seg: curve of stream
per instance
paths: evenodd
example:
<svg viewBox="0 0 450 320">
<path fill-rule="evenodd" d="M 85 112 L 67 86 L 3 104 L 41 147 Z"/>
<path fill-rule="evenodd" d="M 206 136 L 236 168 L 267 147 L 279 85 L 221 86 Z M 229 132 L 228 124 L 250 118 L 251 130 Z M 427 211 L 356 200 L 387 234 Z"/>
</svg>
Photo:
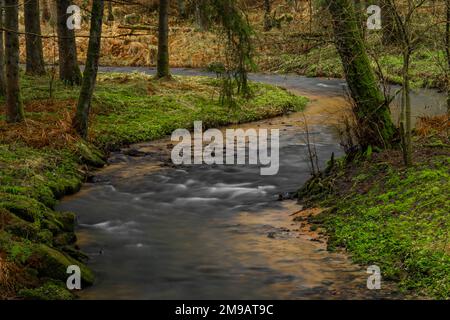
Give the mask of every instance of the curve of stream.
<svg viewBox="0 0 450 320">
<path fill-rule="evenodd" d="M 362 299 L 395 297 L 389 285 L 379 292 L 366 289 L 367 275 L 363 267 L 352 264 L 346 255 L 326 252 L 326 244 L 293 220 L 292 214 L 302 209 L 293 201 L 278 201 L 279 195 L 296 190 L 309 178 L 309 170 L 302 114 L 294 113 L 290 115 L 240 126 L 256 128 L 280 128 L 280 172 L 274 176 L 260 176 L 258 166 L 243 165 L 237 166 L 192 166 L 174 167 L 167 163 L 168 138 L 129 147 L 142 156 L 129 156 L 124 152 L 112 153 L 108 167 L 97 172 L 92 183 L 85 184 L 80 193 L 63 199 L 57 209 L 76 212 L 78 219 L 77 233 L 80 247 L 90 256 L 89 264 L 98 277 L 95 285 L 83 291 L 80 296 L 85 299 Z M 328 160 L 333 152 L 338 156 L 342 153 L 332 127 L 339 120 L 336 115 L 347 102 L 344 97 L 345 81 L 292 76 L 251 74 L 252 80 L 281 86 L 312 99 L 306 113 L 310 126 L 309 130 L 322 165 Z M 437 114 L 445 110 L 445 98 L 432 90 L 423 90 L 413 94 L 413 115 Z M 147 68 L 104 68 L 100 72 L 155 72 Z M 186 69 L 172 69 L 174 75 L 213 75 L 202 71 Z"/>
</svg>

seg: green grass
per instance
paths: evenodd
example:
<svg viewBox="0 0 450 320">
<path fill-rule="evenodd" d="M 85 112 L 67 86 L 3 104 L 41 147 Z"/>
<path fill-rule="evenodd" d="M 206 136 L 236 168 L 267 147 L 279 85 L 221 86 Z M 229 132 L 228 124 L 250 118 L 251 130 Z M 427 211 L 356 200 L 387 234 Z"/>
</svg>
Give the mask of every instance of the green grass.
<svg viewBox="0 0 450 320">
<path fill-rule="evenodd" d="M 166 85 L 152 81 L 149 89 L 149 77 L 140 76 L 139 80 L 130 85 L 126 85 L 116 88 L 100 84 L 97 89 L 94 110 L 98 112 L 92 127 L 95 144 L 103 148 L 114 148 L 123 144 L 156 139 L 169 134 L 177 128 L 184 128 L 189 129 L 193 127 L 193 122 L 201 120 L 205 127 L 216 127 L 231 124 L 255 121 L 280 115 L 292 111 L 298 111 L 303 109 L 307 102 L 305 98 L 292 95 L 286 91 L 272 86 L 262 84 L 252 83 L 251 88 L 253 95 L 251 99 L 247 100 L 240 97 L 236 97 L 236 106 L 230 107 L 219 103 L 219 81 L 206 78 L 197 77 L 185 78 L 175 78 L 175 83 Z M 148 94 L 148 90 L 158 92 L 160 89 L 162 94 Z M 108 75 L 112 80 L 120 75 Z"/>
<path fill-rule="evenodd" d="M 64 195 L 77 192 L 86 176 L 86 165 L 102 166 L 107 152 L 128 144 L 156 139 L 168 135 L 177 128 L 191 128 L 194 121 L 202 120 L 207 127 L 253 121 L 304 109 L 307 99 L 295 96 L 282 89 L 267 85 L 251 83 L 252 96 L 249 100 L 236 97 L 236 104 L 231 108 L 219 103 L 220 82 L 213 79 L 176 77 L 174 81 L 160 82 L 142 74 L 104 74 L 99 77 L 93 101 L 89 141 L 85 142 L 73 136 L 70 130 L 70 123 L 78 93 L 78 88 L 67 87 L 58 81 L 53 82 L 53 93 L 50 98 L 50 79 L 23 76 L 21 84 L 27 122 L 19 125 L 7 125 L 4 121 L 3 111 L 0 120 L 0 271 L 12 275 L 8 279 L 0 277 L 6 283 L 0 283 L 0 298 L 18 296 L 28 299 L 69 299 L 74 297 L 64 288 L 67 266 L 73 264 L 81 266 L 84 285 L 92 284 L 94 277 L 84 264 L 85 256 L 75 248 L 74 214 L 53 211 L 58 199 Z"/>
<path fill-rule="evenodd" d="M 309 53 L 299 54 L 287 54 L 285 53 L 272 57 L 269 66 L 263 67 L 273 71 L 283 73 L 296 73 L 311 77 L 320 77 L 343 78 L 344 74 L 339 55 L 333 45 L 328 45 L 320 48 L 312 49 Z M 441 88 L 445 84 L 445 80 L 443 70 L 439 65 L 445 65 L 444 58 L 445 60 L 444 52 L 436 51 L 431 51 L 426 48 L 420 48 L 412 55 L 410 72 L 411 78 L 411 83 L 413 87 L 421 88 L 425 87 L 432 88 Z M 401 84 L 402 78 L 403 58 L 399 52 L 390 52 L 386 50 L 377 57 L 384 75 L 389 82 L 393 84 Z M 372 56 L 372 65 L 375 70 L 379 69 Z M 372 50 L 378 54 L 379 50 L 373 48 Z"/>
<path fill-rule="evenodd" d="M 345 190 L 329 196 L 324 200 L 314 202 L 330 209 L 312 221 L 324 226 L 330 236 L 328 249 L 346 248 L 355 262 L 365 265 L 377 265 L 381 267 L 383 279 L 396 281 L 405 292 L 410 290 L 420 295 L 444 299 L 450 298 L 450 200 L 449 196 L 450 186 L 450 156 L 433 156 L 430 161 L 419 163 L 409 169 L 400 169 L 383 162 L 361 164 L 356 171 L 344 170 L 333 176 L 333 183 L 346 180 L 350 175 L 349 187 Z"/>
</svg>

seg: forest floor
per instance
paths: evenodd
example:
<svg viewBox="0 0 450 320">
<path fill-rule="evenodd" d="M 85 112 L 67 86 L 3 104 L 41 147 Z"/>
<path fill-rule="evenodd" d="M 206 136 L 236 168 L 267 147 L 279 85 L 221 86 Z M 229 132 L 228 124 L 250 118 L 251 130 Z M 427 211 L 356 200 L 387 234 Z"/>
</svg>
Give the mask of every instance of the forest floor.
<svg viewBox="0 0 450 320">
<path fill-rule="evenodd" d="M 447 133 L 432 130 L 426 137 L 415 136 L 414 149 L 414 165 L 408 168 L 403 165 L 402 156 L 400 150 L 388 150 L 380 153 L 366 154 L 350 162 L 344 158 L 335 162 L 320 179 L 313 179 L 299 191 L 299 200 L 309 208 L 322 208 L 319 215 L 311 216 L 307 219 L 314 230 L 319 230 L 328 237 L 328 250 L 344 249 L 350 254 L 354 262 L 365 265 L 376 265 L 380 267 L 383 279 L 395 281 L 404 292 L 413 293 L 418 296 L 445 299 L 450 298 L 450 201 L 448 196 L 450 189 L 450 146 Z M 443 118 L 444 127 L 448 122 Z"/>
<path fill-rule="evenodd" d="M 229 124 L 254 121 L 302 110 L 307 103 L 307 99 L 293 95 L 282 89 L 262 84 L 251 84 L 253 95 L 251 99 L 236 98 L 236 105 L 229 107 L 220 103 L 220 82 L 214 79 L 198 77 L 175 77 L 170 81 L 157 81 L 145 74 L 100 74 L 92 106 L 91 127 L 88 142 L 83 142 L 72 132 L 71 123 L 79 88 L 66 87 L 58 81 L 53 82 L 52 97 L 49 96 L 49 78 L 22 77 L 22 91 L 27 121 L 20 124 L 5 124 L 4 115 L 0 117 L 0 298 L 22 297 L 44 299 L 67 299 L 73 297 L 64 287 L 67 265 L 81 265 L 83 285 L 90 285 L 93 281 L 93 274 L 82 264 L 87 259 L 75 246 L 74 222 L 75 216 L 71 213 L 54 212 L 53 208 L 60 197 L 78 191 L 90 168 L 103 166 L 107 152 L 133 143 L 153 140 L 169 134 L 177 128 L 192 129 L 194 120 L 202 120 L 205 127 L 215 127 Z"/>
</svg>

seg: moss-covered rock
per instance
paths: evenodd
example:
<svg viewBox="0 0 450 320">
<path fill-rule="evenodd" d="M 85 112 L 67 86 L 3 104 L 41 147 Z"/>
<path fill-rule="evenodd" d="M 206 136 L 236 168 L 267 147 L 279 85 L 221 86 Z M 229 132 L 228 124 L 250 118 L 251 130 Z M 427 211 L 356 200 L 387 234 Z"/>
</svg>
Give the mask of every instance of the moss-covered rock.
<svg viewBox="0 0 450 320">
<path fill-rule="evenodd" d="M 78 141 L 75 146 L 75 153 L 78 158 L 80 163 L 84 163 L 91 166 L 96 167 L 101 167 L 105 165 L 105 155 L 99 150 L 94 146 L 83 141 Z"/>
<path fill-rule="evenodd" d="M 32 267 L 38 271 L 40 277 L 46 277 L 60 280 L 65 282 L 69 276 L 67 273 L 67 267 L 71 265 L 76 265 L 80 267 L 81 273 L 82 285 L 87 286 L 92 285 L 94 281 L 94 274 L 82 263 L 63 253 L 44 244 L 35 245 L 33 252 L 28 261 Z"/>
</svg>

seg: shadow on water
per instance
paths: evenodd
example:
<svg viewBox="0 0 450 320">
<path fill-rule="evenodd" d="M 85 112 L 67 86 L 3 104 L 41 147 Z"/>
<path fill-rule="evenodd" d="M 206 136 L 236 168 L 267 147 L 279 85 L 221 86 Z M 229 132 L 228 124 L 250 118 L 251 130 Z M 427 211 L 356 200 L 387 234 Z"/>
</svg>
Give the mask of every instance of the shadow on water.
<svg viewBox="0 0 450 320">
<path fill-rule="evenodd" d="M 77 212 L 79 245 L 91 258 L 90 265 L 97 275 L 96 285 L 82 292 L 82 298 L 89 299 L 344 299 L 393 297 L 389 288 L 376 292 L 366 289 L 367 274 L 362 268 L 351 263 L 345 255 L 326 252 L 326 244 L 299 232 L 290 215 L 301 208 L 293 201 L 277 201 L 279 194 L 295 190 L 310 177 L 301 114 L 296 114 L 250 124 L 243 126 L 258 128 L 280 128 L 280 172 L 274 176 L 260 176 L 259 166 L 241 165 L 237 166 L 217 165 L 169 167 L 159 155 L 167 151 L 168 139 L 135 145 L 135 149 L 143 151 L 146 156 L 137 158 L 120 153 L 113 154 L 110 160 L 111 165 L 97 174 L 95 183 L 86 184 L 79 194 L 64 199 L 57 209 Z M 344 83 L 339 80 L 310 79 L 296 76 L 252 75 L 253 80 L 280 85 L 312 98 L 308 113 L 320 118 L 324 110 L 341 106 L 346 103 L 343 94 Z M 318 125 L 312 120 L 310 131 L 322 166 L 334 151 L 337 157 L 342 153 L 337 137 L 329 127 Z M 197 71 L 175 69 L 174 74 L 193 75 L 210 75 Z M 102 68 L 104 72 L 120 71 L 129 72 L 137 68 Z"/>
</svg>

